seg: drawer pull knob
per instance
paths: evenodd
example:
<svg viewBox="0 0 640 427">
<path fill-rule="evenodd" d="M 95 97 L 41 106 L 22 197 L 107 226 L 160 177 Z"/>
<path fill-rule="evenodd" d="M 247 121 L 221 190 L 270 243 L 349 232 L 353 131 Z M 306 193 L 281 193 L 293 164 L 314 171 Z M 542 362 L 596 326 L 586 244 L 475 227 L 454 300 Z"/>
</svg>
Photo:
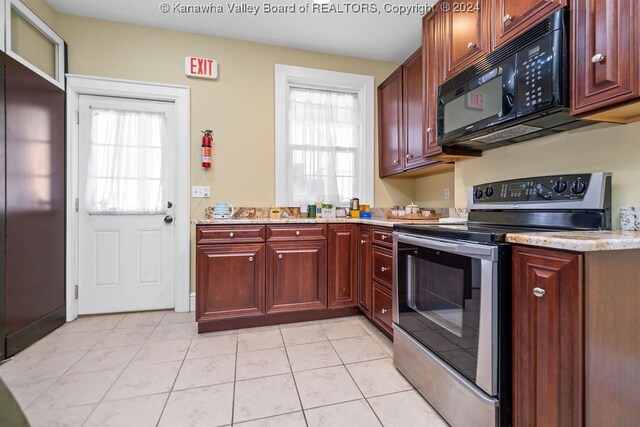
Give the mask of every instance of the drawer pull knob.
<svg viewBox="0 0 640 427">
<path fill-rule="evenodd" d="M 472 42 L 469 42 L 467 46 L 469 50 L 470 49 L 474 48 L 476 47 L 476 43 Z"/>
<path fill-rule="evenodd" d="M 533 294 L 537 297 L 539 298 L 545 295 L 546 291 L 544 289 L 537 287 L 533 289 Z"/>
<path fill-rule="evenodd" d="M 595 64 L 598 64 L 604 62 L 605 58 L 605 55 L 598 53 L 591 58 L 591 62 Z"/>
<path fill-rule="evenodd" d="M 381 267 L 381 271 L 384 272 L 388 271 L 387 270 L 387 268 L 385 267 Z"/>
<path fill-rule="evenodd" d="M 295 233 L 298 237 L 300 235 L 300 231 L 297 230 Z"/>
<path fill-rule="evenodd" d="M 386 314 L 388 310 L 386 309 L 381 309 L 381 312 L 382 314 Z"/>
<path fill-rule="evenodd" d="M 410 155 L 406 155 L 406 159 L 409 160 L 413 158 L 413 155 L 409 154 Z"/>
<path fill-rule="evenodd" d="M 387 238 L 387 236 L 386 235 L 382 235 L 381 238 L 382 240 L 386 240 Z"/>
<path fill-rule="evenodd" d="M 249 262 L 253 262 L 254 257 L 253 259 L 253 257 L 249 257 Z"/>
<path fill-rule="evenodd" d="M 365 240 L 361 240 L 361 244 L 365 244 L 367 242 Z"/>
<path fill-rule="evenodd" d="M 281 255 L 280 253 L 278 256 L 279 259 L 282 259 L 283 257 L 282 253 Z"/>
<path fill-rule="evenodd" d="M 433 129 L 430 127 L 429 126 L 426 130 L 427 133 L 431 133 Z"/>
<path fill-rule="evenodd" d="M 393 161 L 394 164 L 398 164 L 399 163 L 399 159 L 398 161 L 397 159 Z"/>
<path fill-rule="evenodd" d="M 232 232 L 230 232 L 229 235 L 229 237 L 234 237 L 234 233 Z"/>
<path fill-rule="evenodd" d="M 512 16 L 508 14 L 505 14 L 503 18 L 503 22 L 508 22 L 512 20 Z"/>
</svg>

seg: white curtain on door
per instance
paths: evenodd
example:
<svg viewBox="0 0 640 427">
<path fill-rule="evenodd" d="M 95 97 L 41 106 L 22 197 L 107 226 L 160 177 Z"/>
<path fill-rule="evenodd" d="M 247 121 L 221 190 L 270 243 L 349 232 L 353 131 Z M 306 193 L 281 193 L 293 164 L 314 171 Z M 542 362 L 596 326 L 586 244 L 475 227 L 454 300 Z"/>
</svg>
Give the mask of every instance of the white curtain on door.
<svg viewBox="0 0 640 427">
<path fill-rule="evenodd" d="M 165 212 L 162 183 L 162 173 L 163 151 L 166 145 L 166 117 L 164 113 L 91 108 L 91 135 L 86 184 L 85 206 L 89 214 L 161 214 Z"/>
<path fill-rule="evenodd" d="M 359 160 L 357 156 L 360 142 L 360 120 L 358 94 L 327 90 L 292 87 L 289 91 L 288 116 L 288 153 L 288 202 L 290 206 L 298 206 L 317 201 L 345 205 L 355 195 L 357 187 L 357 169 Z"/>
</svg>

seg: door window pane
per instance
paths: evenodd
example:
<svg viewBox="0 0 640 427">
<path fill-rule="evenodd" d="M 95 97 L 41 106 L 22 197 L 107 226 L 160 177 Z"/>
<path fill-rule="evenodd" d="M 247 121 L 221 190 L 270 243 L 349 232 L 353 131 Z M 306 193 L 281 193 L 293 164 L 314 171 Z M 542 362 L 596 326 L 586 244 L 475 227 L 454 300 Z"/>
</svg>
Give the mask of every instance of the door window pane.
<svg viewBox="0 0 640 427">
<path fill-rule="evenodd" d="M 164 214 L 163 191 L 162 181 L 163 175 L 163 151 L 166 145 L 166 117 L 163 113 L 91 108 L 91 132 L 85 200 L 85 206 L 89 214 Z"/>
</svg>

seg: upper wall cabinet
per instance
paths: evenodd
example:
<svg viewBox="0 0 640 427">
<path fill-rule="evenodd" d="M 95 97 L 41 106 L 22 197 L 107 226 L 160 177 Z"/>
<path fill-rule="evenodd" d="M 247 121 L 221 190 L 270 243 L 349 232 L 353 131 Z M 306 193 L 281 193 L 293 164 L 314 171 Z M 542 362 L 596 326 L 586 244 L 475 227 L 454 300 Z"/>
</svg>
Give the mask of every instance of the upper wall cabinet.
<svg viewBox="0 0 640 427">
<path fill-rule="evenodd" d="M 437 13 L 440 13 L 443 25 L 443 37 L 441 49 L 443 53 L 443 67 L 444 73 L 441 77 L 443 82 L 469 66 L 477 59 L 489 51 L 489 15 L 485 12 L 489 7 L 489 0 L 480 0 L 476 2 L 463 2 L 448 0 L 442 0 L 436 8 Z"/>
<path fill-rule="evenodd" d="M 492 0 L 493 35 L 492 36 L 492 50 L 509 41 L 518 35 L 527 30 L 533 25 L 555 11 L 567 5 L 567 0 Z"/>
<path fill-rule="evenodd" d="M 382 177 L 402 172 L 403 168 L 401 161 L 403 136 L 402 131 L 403 122 L 402 113 L 403 71 L 401 66 L 392 73 L 378 88 L 378 141 L 379 175 Z"/>
<path fill-rule="evenodd" d="M 580 0 L 572 0 L 572 11 L 571 42 L 573 47 L 572 62 L 572 100 L 571 111 L 573 115 L 598 114 L 588 117 L 599 120 L 625 123 L 640 119 L 640 103 L 631 104 L 615 110 L 602 113 L 602 109 L 640 100 L 640 34 L 638 13 L 640 12 L 637 1 L 619 0 L 605 0 L 596 2 Z"/>
<path fill-rule="evenodd" d="M 404 136 L 404 149 L 405 165 L 404 169 L 412 169 L 430 164 L 430 162 L 425 156 L 427 148 L 423 136 L 423 70 L 422 49 L 418 49 L 404 64 L 403 69 L 403 111 L 404 127 L 405 131 Z"/>
</svg>

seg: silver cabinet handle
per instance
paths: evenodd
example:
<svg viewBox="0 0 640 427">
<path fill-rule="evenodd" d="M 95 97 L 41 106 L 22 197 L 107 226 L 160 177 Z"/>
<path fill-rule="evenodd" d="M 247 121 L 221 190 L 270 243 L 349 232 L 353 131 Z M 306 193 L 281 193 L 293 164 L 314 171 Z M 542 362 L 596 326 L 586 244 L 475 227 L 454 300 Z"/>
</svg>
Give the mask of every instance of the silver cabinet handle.
<svg viewBox="0 0 640 427">
<path fill-rule="evenodd" d="M 278 256 L 279 259 L 282 259 L 283 257 L 282 253 L 281 255 L 280 253 Z"/>
<path fill-rule="evenodd" d="M 511 20 L 512 19 L 511 15 L 507 14 L 503 16 L 503 22 L 505 22 L 505 23 Z"/>
<path fill-rule="evenodd" d="M 382 235 L 381 238 L 382 240 L 386 240 L 387 238 L 387 236 L 386 235 Z"/>
<path fill-rule="evenodd" d="M 399 162 L 397 159 L 393 161 L 394 164 L 398 164 Z"/>
<path fill-rule="evenodd" d="M 361 240 L 361 244 L 365 244 L 367 242 L 365 240 Z"/>
<path fill-rule="evenodd" d="M 386 314 L 388 310 L 386 309 L 381 309 L 381 312 L 382 314 Z"/>
<path fill-rule="evenodd" d="M 249 257 L 249 262 L 253 262 L 254 257 L 253 259 L 253 257 Z"/>
<path fill-rule="evenodd" d="M 298 237 L 300 235 L 300 231 L 296 231 L 295 233 Z"/>
<path fill-rule="evenodd" d="M 229 235 L 229 237 L 234 237 L 234 233 L 232 232 L 230 232 Z"/>
<path fill-rule="evenodd" d="M 537 297 L 539 298 L 545 295 L 546 291 L 544 289 L 537 287 L 533 289 L 533 294 Z"/>
<path fill-rule="evenodd" d="M 476 47 L 476 43 L 472 42 L 469 42 L 467 46 L 469 50 L 470 49 L 474 48 Z"/>
<path fill-rule="evenodd" d="M 385 267 L 381 267 L 381 271 L 384 272 L 388 271 L 387 270 L 387 268 Z"/>
<path fill-rule="evenodd" d="M 426 130 L 427 133 L 431 133 L 432 132 L 432 128 L 430 127 L 429 126 Z"/>
<path fill-rule="evenodd" d="M 591 58 L 591 62 L 595 64 L 597 64 L 602 63 L 605 59 L 605 55 L 598 53 Z"/>
</svg>

